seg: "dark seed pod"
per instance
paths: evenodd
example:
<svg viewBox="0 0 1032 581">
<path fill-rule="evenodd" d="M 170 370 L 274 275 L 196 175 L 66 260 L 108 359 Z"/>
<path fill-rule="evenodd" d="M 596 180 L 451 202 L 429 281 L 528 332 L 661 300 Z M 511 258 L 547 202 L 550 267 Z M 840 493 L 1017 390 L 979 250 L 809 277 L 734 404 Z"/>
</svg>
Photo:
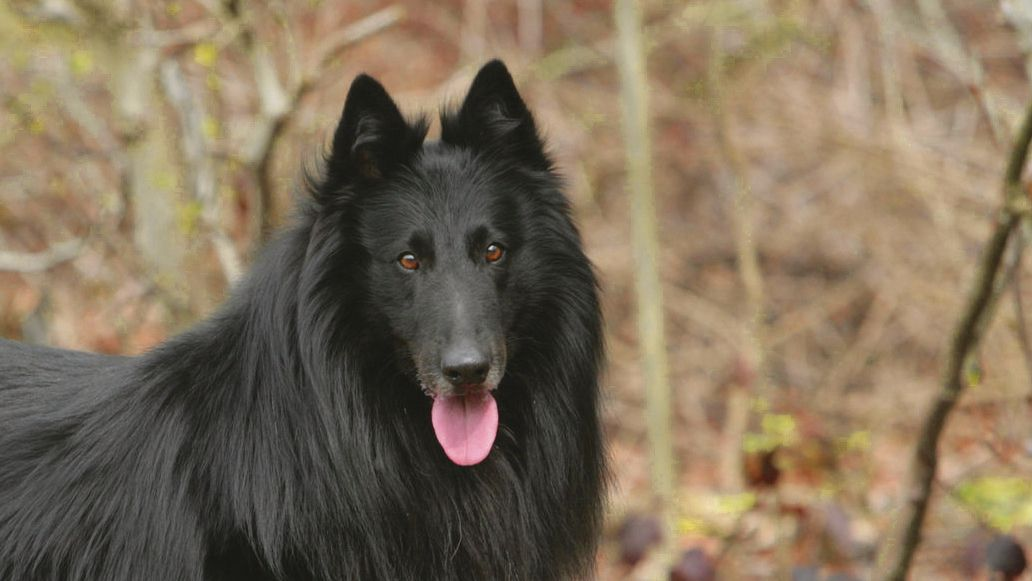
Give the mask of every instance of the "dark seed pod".
<svg viewBox="0 0 1032 581">
<path fill-rule="evenodd" d="M 621 561 L 632 566 L 638 563 L 647 553 L 650 549 L 661 541 L 663 536 L 662 529 L 659 522 L 653 515 L 629 515 L 622 524 L 618 532 L 618 542 Z"/>
<path fill-rule="evenodd" d="M 743 470 L 746 482 L 752 487 L 762 489 L 774 487 L 780 478 L 781 471 L 777 464 L 777 457 L 778 449 L 772 450 L 763 450 L 745 455 Z"/>
<path fill-rule="evenodd" d="M 714 564 L 708 555 L 701 548 L 692 548 L 683 552 L 680 557 L 671 569 L 670 577 L 670 581 L 714 581 L 716 577 L 716 572 Z"/>
<path fill-rule="evenodd" d="M 1024 572 L 1027 566 L 1026 556 L 1022 547 L 1015 538 L 1009 535 L 997 535 L 989 544 L 986 549 L 986 563 L 990 571 L 1001 573 L 1006 580 L 1013 580 Z"/>
</svg>

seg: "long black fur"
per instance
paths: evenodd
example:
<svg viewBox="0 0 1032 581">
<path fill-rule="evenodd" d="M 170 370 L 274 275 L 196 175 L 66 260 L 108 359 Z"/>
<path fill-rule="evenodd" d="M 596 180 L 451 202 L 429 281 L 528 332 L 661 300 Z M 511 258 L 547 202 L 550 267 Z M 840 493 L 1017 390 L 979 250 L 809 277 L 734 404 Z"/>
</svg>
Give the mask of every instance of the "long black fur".
<svg viewBox="0 0 1032 581">
<path fill-rule="evenodd" d="M 442 115 L 442 140 L 424 143 L 426 123 L 406 123 L 381 85 L 366 75 L 355 79 L 321 176 L 312 180 L 312 195 L 300 202 L 295 223 L 270 244 L 224 306 L 213 317 L 140 357 L 110 357 L 0 341 L 0 579 L 21 580 L 511 579 L 542 580 L 590 576 L 599 527 L 605 468 L 598 413 L 597 379 L 602 351 L 596 282 L 530 114 L 501 62 L 484 66 L 460 109 Z M 393 222 L 430 224 L 437 236 L 484 219 L 506 237 L 508 263 L 475 289 L 484 313 L 495 312 L 509 361 L 496 392 L 501 426 L 494 448 L 482 464 L 462 468 L 447 460 L 430 427 L 430 401 L 419 381 L 418 349 L 408 341 L 447 312 L 413 307 L 415 290 L 385 266 L 382 248 L 397 231 Z M 471 269 L 454 275 L 471 281 L 483 271 Z"/>
</svg>

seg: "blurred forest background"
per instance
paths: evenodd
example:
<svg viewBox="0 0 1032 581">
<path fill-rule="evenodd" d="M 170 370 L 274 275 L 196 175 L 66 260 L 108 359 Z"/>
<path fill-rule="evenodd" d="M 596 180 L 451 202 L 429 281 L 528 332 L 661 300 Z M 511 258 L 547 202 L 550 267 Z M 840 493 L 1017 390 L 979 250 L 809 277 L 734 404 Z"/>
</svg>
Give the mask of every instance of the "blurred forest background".
<svg viewBox="0 0 1032 581">
<path fill-rule="evenodd" d="M 1010 145 L 1032 90 L 1032 3 L 1028 0 L 660 0 L 641 2 L 664 303 L 676 480 L 673 506 L 675 579 L 828 579 L 869 578 L 881 541 L 906 500 L 906 478 L 916 434 L 937 390 L 946 349 L 997 210 Z M 333 131 L 351 78 L 366 71 L 381 80 L 410 114 L 461 98 L 476 67 L 495 55 L 506 60 L 558 159 L 587 247 L 603 281 L 609 347 L 605 416 L 613 465 L 611 511 L 597 575 L 604 579 L 656 577 L 649 550 L 661 534 L 650 492 L 647 428 L 635 315 L 634 272 L 613 5 L 604 0 L 446 0 L 435 2 L 292 0 L 3 0 L 0 4 L 0 337 L 110 353 L 140 353 L 214 310 L 273 227 L 288 220 L 302 167 L 314 164 Z M 947 426 L 928 520 L 912 573 L 914 579 L 986 579 L 985 546 L 998 531 L 1032 541 L 1032 348 L 1029 341 L 1031 276 L 1014 251 L 1007 258 L 1014 279 L 967 375 L 968 389 Z M 755 269 L 741 267 L 749 251 L 756 256 Z"/>
</svg>

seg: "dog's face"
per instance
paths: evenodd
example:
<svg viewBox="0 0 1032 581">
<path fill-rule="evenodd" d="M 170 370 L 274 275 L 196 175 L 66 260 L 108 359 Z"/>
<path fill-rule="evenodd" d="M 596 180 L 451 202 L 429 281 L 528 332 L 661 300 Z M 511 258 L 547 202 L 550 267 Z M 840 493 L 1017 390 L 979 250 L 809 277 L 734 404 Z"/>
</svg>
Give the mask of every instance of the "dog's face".
<svg viewBox="0 0 1032 581">
<path fill-rule="evenodd" d="M 379 315 L 375 325 L 386 325 L 398 355 L 416 383 L 433 401 L 433 427 L 448 456 L 458 464 L 475 464 L 487 456 L 497 428 L 498 412 L 490 392 L 500 385 L 514 344 L 510 338 L 526 289 L 519 281 L 533 278 L 520 271 L 534 250 L 524 243 L 532 216 L 527 215 L 530 200 L 540 196 L 536 189 L 552 172 L 532 119 L 503 64 L 495 60 L 480 70 L 458 112 L 443 114 L 441 141 L 423 143 L 426 124 L 408 125 L 381 84 L 363 75 L 352 84 L 327 166 L 328 180 L 346 190 L 352 224 L 367 262 L 365 302 Z"/>
<path fill-rule="evenodd" d="M 460 394 L 497 388 L 505 372 L 508 336 L 518 298 L 513 295 L 513 278 L 520 266 L 522 233 L 514 216 L 521 210 L 514 196 L 507 189 L 507 184 L 475 161 L 472 152 L 449 144 L 437 143 L 426 146 L 416 158 L 380 189 L 362 201 L 361 240 L 370 257 L 370 300 L 387 321 L 404 357 L 409 357 L 421 388 L 432 396 Z"/>
</svg>

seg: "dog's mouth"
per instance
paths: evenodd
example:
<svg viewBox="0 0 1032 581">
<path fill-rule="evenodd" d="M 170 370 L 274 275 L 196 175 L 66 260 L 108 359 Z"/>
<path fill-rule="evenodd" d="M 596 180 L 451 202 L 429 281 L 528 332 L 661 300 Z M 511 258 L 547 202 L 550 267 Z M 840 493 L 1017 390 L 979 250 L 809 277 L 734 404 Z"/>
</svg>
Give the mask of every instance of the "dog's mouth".
<svg viewBox="0 0 1032 581">
<path fill-rule="evenodd" d="M 461 466 L 472 466 L 480 463 L 488 456 L 496 438 L 499 422 L 497 403 L 488 389 L 474 389 L 461 394 L 439 395 L 435 396 L 432 404 L 431 419 L 436 438 L 447 456 L 454 464 Z"/>
<path fill-rule="evenodd" d="M 458 466 L 472 466 L 483 462 L 491 452 L 497 435 L 499 424 L 499 411 L 493 392 L 498 385 L 504 372 L 504 355 L 493 357 L 487 372 L 474 376 L 473 381 L 465 382 L 456 377 L 449 376 L 447 370 L 425 373 L 425 368 L 419 372 L 421 386 L 425 394 L 432 399 L 431 422 L 435 436 L 448 459 Z"/>
</svg>

